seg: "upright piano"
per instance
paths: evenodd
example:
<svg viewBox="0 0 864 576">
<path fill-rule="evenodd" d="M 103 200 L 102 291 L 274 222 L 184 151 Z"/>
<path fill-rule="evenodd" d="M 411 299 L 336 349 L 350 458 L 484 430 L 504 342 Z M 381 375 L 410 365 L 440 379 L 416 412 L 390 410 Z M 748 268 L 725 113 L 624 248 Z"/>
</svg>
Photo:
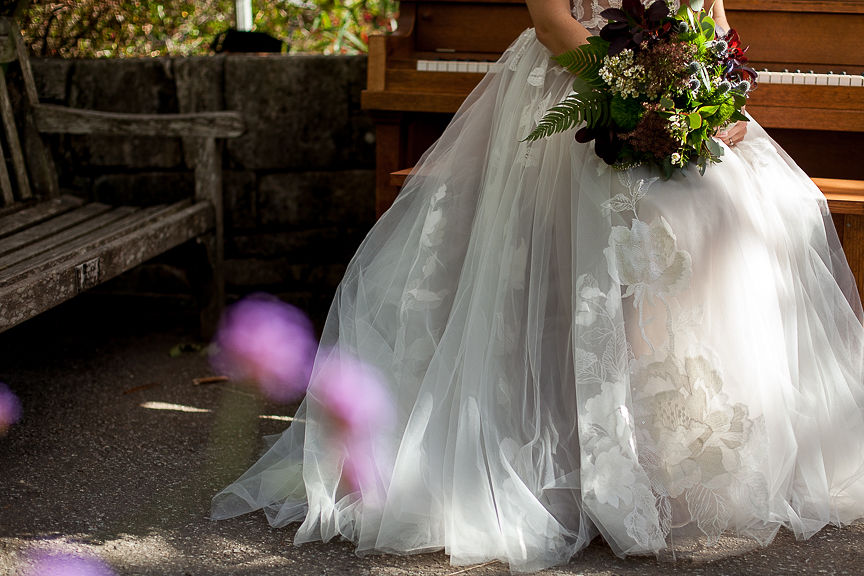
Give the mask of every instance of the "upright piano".
<svg viewBox="0 0 864 576">
<path fill-rule="evenodd" d="M 749 49 L 747 53 L 752 65 L 760 72 L 760 82 L 746 108 L 820 186 L 825 193 L 859 288 L 864 290 L 864 181 L 864 46 L 864 0 L 725 0 L 728 19 Z M 380 216 L 399 194 L 400 170 L 413 166 L 427 148 L 437 139 L 459 106 L 505 49 L 531 22 L 524 0 L 402 0 L 395 33 L 370 37 L 367 88 L 362 95 L 362 106 L 372 114 L 376 124 L 376 210 Z"/>
</svg>

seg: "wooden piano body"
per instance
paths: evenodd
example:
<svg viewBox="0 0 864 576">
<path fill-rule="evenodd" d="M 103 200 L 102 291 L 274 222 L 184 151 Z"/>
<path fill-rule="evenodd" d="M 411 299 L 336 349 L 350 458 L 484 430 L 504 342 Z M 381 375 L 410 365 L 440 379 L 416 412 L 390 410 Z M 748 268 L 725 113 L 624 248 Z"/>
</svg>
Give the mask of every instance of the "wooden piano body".
<svg viewBox="0 0 864 576">
<path fill-rule="evenodd" d="M 864 293 L 864 158 L 864 79 L 864 0 L 724 0 L 728 19 L 749 47 L 748 56 L 756 70 L 786 71 L 790 74 L 765 74 L 748 102 L 748 111 L 818 184 L 826 194 L 842 242 L 860 290 Z M 376 123 L 376 209 L 379 216 L 392 204 L 407 170 L 439 136 L 459 106 L 483 76 L 479 63 L 496 61 L 517 35 L 532 25 L 524 0 L 401 0 L 398 29 L 393 34 L 370 37 L 367 87 L 362 96 L 363 107 L 372 113 Z"/>
</svg>

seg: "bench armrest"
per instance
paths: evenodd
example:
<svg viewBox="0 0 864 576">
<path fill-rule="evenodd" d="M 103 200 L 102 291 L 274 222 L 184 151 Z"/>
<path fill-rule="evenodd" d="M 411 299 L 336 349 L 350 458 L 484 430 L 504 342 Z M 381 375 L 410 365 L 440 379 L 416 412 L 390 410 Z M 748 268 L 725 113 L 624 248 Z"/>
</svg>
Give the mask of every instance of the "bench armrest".
<svg viewBox="0 0 864 576">
<path fill-rule="evenodd" d="M 231 138 L 239 136 L 246 130 L 241 114 L 234 111 L 223 111 L 182 114 L 139 114 L 106 112 L 80 109 L 48 104 L 38 104 L 33 111 L 38 131 L 44 133 L 87 134 L 143 136 L 223 138 Z"/>
</svg>

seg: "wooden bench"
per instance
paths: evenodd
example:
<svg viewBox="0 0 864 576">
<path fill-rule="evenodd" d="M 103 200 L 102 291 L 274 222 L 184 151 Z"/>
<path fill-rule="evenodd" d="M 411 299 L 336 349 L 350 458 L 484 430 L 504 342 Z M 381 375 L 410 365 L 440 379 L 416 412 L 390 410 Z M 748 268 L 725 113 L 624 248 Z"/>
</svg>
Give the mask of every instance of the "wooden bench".
<svg viewBox="0 0 864 576">
<path fill-rule="evenodd" d="M 864 301 L 864 180 L 811 178 L 824 194 L 848 262 L 855 278 L 862 301 Z M 409 168 L 390 173 L 389 184 L 400 189 L 414 168 Z"/>
<path fill-rule="evenodd" d="M 201 313 L 201 332 L 206 336 L 213 332 L 224 302 L 221 149 L 218 139 L 240 136 L 244 130 L 241 116 L 235 112 L 154 115 L 109 113 L 40 104 L 23 40 L 13 20 L 2 18 L 0 22 L 0 63 L 20 68 L 20 109 L 13 110 L 6 70 L 0 67 L 0 122 L 3 126 L 0 157 L 6 156 L 10 162 L 0 162 L 0 333 L 193 238 L 199 244 L 200 262 L 193 263 L 196 293 Z M 192 197 L 170 204 L 150 206 L 113 206 L 59 193 L 56 170 L 42 134 L 87 134 L 180 137 L 195 147 L 195 185 Z"/>
</svg>

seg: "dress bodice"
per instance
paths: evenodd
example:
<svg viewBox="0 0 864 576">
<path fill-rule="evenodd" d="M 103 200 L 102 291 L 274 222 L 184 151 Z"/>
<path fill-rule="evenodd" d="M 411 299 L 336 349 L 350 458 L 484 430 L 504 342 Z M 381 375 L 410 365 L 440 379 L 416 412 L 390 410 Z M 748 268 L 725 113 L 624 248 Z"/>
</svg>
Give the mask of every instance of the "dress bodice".
<svg viewBox="0 0 864 576">
<path fill-rule="evenodd" d="M 572 15 L 578 20 L 591 32 L 596 33 L 605 25 L 605 19 L 600 16 L 601 12 L 610 7 L 620 8 L 623 0 L 570 0 Z M 680 5 L 680 0 L 670 0 L 670 11 L 677 11 Z M 644 4 L 649 5 L 654 0 L 642 0 Z"/>
</svg>

